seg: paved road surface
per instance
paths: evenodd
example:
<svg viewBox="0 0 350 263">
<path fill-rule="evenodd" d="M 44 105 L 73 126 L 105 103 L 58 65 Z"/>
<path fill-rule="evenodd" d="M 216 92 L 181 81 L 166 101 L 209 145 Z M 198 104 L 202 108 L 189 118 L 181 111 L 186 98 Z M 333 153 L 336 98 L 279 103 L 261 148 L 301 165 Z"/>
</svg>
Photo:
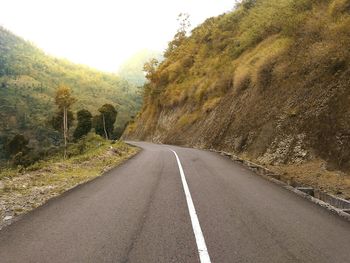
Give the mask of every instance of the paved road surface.
<svg viewBox="0 0 350 263">
<path fill-rule="evenodd" d="M 132 159 L 100 178 L 77 188 L 50 202 L 0 231 L 0 263 L 47 262 L 141 262 L 164 262 L 214 262 L 218 263 L 255 262 L 281 263 L 286 262 L 342 262 L 350 262 L 350 224 L 342 219 L 278 186 L 257 176 L 242 166 L 214 153 L 171 146 L 163 146 L 146 143 L 136 143 L 145 150 Z M 177 153 L 184 172 L 185 182 L 181 179 L 178 163 L 174 154 L 169 147 Z M 202 252 L 203 247 L 208 249 L 208 257 L 202 257 L 200 261 L 198 246 Z M 197 214 L 191 215 L 187 204 L 192 201 Z M 184 183 L 188 183 L 189 195 L 185 196 Z"/>
</svg>

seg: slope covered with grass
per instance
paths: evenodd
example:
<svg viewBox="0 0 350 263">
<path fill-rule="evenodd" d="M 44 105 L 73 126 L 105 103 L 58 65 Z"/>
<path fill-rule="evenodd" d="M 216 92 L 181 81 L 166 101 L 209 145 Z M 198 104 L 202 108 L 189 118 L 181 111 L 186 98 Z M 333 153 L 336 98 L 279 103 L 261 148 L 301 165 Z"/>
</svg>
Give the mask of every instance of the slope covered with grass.
<svg viewBox="0 0 350 263">
<path fill-rule="evenodd" d="M 192 31 L 191 35 L 183 39 L 176 47 L 166 54 L 166 58 L 151 75 L 151 82 L 145 86 L 144 102 L 142 110 L 134 122 L 128 128 L 125 137 L 152 140 L 160 142 L 220 149 L 230 151 L 265 165 L 274 167 L 300 184 L 309 184 L 322 188 L 328 188 L 331 192 L 350 197 L 350 182 L 348 173 L 350 166 L 350 0 L 245 0 L 232 12 L 209 19 Z"/>
</svg>

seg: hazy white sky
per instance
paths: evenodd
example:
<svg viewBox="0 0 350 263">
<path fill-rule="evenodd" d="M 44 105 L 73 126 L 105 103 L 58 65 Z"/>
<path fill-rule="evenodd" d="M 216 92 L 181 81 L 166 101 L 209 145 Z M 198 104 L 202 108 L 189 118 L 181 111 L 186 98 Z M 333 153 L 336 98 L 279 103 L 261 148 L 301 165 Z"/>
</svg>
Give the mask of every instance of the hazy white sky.
<svg viewBox="0 0 350 263">
<path fill-rule="evenodd" d="M 230 10 L 234 7 L 235 0 L 106 0 L 0 0 L 0 24 L 20 36 L 34 43 L 48 53 L 57 56 L 66 58 L 74 62 L 81 63 L 102 70 L 115 72 L 123 61 L 141 49 L 163 50 L 172 38 L 178 28 L 177 15 L 182 12 L 189 13 L 191 17 L 191 22 L 194 27 L 209 17 L 217 15 Z"/>
</svg>

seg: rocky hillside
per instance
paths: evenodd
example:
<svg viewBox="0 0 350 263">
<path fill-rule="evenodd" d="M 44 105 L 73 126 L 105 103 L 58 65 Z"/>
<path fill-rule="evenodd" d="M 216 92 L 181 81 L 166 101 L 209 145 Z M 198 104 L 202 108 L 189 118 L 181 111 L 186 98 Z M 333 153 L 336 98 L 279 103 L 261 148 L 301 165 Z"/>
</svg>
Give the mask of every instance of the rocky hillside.
<svg viewBox="0 0 350 263">
<path fill-rule="evenodd" d="M 235 11 L 207 20 L 188 36 L 178 34 L 170 44 L 162 63 L 148 72 L 149 83 L 145 87 L 143 108 L 134 123 L 130 124 L 124 137 L 166 143 L 211 148 L 233 152 L 243 157 L 265 165 L 279 171 L 287 178 L 304 185 L 312 185 L 346 197 L 350 197 L 350 9 L 350 0 L 245 0 L 236 6 Z"/>
</svg>

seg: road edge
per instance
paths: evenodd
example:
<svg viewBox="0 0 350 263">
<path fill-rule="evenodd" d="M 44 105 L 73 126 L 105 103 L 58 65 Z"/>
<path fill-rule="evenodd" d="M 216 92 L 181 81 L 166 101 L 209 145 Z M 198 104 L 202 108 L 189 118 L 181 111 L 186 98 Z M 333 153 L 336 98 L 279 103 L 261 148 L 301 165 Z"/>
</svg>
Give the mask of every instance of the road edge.
<svg viewBox="0 0 350 263">
<path fill-rule="evenodd" d="M 129 157 L 123 160 L 115 166 L 105 170 L 99 175 L 95 177 L 90 180 L 82 182 L 77 184 L 65 191 L 59 194 L 48 199 L 43 203 L 37 207 L 34 208 L 25 213 L 15 216 L 11 219 L 6 221 L 6 223 L 2 222 L 2 224 L 0 224 L 0 233 L 1 235 L 1 231 L 8 227 L 14 223 L 20 220 L 24 217 L 30 214 L 39 209 L 41 209 L 46 206 L 58 199 L 63 197 L 85 185 L 86 185 L 100 179 L 105 176 L 108 176 L 112 170 L 116 169 L 120 167 L 140 154 L 143 150 L 143 149 L 137 146 L 133 145 L 131 146 L 137 148 L 137 152 Z"/>
<path fill-rule="evenodd" d="M 333 214 L 337 215 L 346 221 L 350 222 L 350 214 L 343 211 L 343 210 L 336 207 L 326 202 L 312 196 L 284 182 L 273 177 L 277 174 L 271 172 L 270 170 L 262 166 L 249 161 L 243 159 L 231 153 L 223 152 L 225 151 L 220 151 L 213 149 L 204 149 L 204 150 L 216 153 L 227 157 L 231 160 L 238 163 L 243 165 L 245 167 L 254 172 L 254 174 L 260 176 L 269 181 L 272 182 L 293 193 L 325 209 Z"/>
</svg>

